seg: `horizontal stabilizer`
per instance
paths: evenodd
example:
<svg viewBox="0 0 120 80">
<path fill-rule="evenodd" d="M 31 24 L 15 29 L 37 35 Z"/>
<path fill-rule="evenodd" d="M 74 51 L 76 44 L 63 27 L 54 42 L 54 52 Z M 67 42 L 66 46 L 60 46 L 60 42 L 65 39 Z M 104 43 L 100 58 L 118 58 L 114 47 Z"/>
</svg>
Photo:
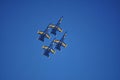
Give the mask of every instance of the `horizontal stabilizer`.
<svg viewBox="0 0 120 80">
<path fill-rule="evenodd" d="M 41 36 L 37 39 L 39 40 L 43 42 L 44 42 L 44 37 Z"/>
<path fill-rule="evenodd" d="M 46 53 L 42 54 L 49 58 L 49 53 Z"/>
<path fill-rule="evenodd" d="M 57 45 L 56 46 L 55 48 L 60 51 L 61 50 L 61 46 Z"/>
</svg>

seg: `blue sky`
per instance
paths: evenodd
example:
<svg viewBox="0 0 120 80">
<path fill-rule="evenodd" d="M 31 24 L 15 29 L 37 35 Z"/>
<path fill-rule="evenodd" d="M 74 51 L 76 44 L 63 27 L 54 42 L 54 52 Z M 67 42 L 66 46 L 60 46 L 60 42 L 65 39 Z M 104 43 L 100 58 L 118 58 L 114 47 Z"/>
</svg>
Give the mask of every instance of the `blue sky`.
<svg viewBox="0 0 120 80">
<path fill-rule="evenodd" d="M 0 80 L 120 80 L 120 37 L 120 1 L 118 0 L 61 0 L 40 0 L 38 1 L 0 1 L 0 37 L 1 35 L 0 42 Z M 36 33 L 38 29 L 43 30 L 46 28 L 49 23 L 56 23 L 61 16 L 65 16 L 61 25 L 61 26 L 68 34 L 65 40 L 69 47 L 65 48 L 62 48 L 62 51 L 57 51 L 55 55 L 50 54 L 51 58 L 49 59 L 42 55 L 44 51 L 41 47 L 43 45 L 49 45 L 49 44 L 53 38 L 51 40 L 47 40 L 43 43 L 37 40 L 39 35 Z M 64 34 L 58 32 L 57 38 L 59 39 Z"/>
</svg>

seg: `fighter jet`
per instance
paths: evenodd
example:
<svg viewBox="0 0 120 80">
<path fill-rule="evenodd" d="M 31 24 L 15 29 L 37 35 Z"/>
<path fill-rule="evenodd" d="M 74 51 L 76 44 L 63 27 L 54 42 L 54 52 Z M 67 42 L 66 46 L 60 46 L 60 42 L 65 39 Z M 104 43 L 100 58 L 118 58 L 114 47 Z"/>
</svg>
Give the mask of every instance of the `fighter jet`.
<svg viewBox="0 0 120 80">
<path fill-rule="evenodd" d="M 54 39 L 50 44 L 49 46 L 45 46 L 43 45 L 42 47 L 44 50 L 43 56 L 44 55 L 47 57 L 49 57 L 49 53 L 52 52 L 50 53 L 55 54 L 55 50 L 53 49 L 54 41 Z"/>
<path fill-rule="evenodd" d="M 67 36 L 66 31 L 60 40 L 54 40 L 54 44 L 55 42 L 56 44 L 55 48 L 60 51 L 61 50 L 61 46 L 65 47 L 66 49 L 67 45 L 68 44 L 64 43 L 64 39 L 66 36 L 66 34 Z"/>
<path fill-rule="evenodd" d="M 38 40 L 39 40 L 43 42 L 44 42 L 44 38 L 46 38 L 50 39 L 50 35 L 48 33 L 49 26 L 46 26 L 48 27 L 44 30 L 46 31 L 40 31 L 36 32 L 41 35 L 39 37 Z"/>
<path fill-rule="evenodd" d="M 62 32 L 62 28 L 61 30 L 60 25 L 63 19 L 63 16 L 58 20 L 57 24 L 50 24 L 49 27 L 52 28 L 51 34 L 52 33 L 54 35 L 56 35 L 56 31 Z"/>
</svg>

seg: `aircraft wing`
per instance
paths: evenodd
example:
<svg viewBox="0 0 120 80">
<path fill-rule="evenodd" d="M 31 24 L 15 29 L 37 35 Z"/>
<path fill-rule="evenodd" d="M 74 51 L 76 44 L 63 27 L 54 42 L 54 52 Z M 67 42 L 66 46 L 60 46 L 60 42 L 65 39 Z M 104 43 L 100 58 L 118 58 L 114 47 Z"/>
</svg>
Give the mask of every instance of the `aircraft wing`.
<svg viewBox="0 0 120 80">
<path fill-rule="evenodd" d="M 58 25 L 57 30 L 60 32 L 62 32 L 62 27 L 61 29 Z"/>
<path fill-rule="evenodd" d="M 63 41 L 62 44 L 62 46 L 66 48 L 67 47 L 67 43 L 66 45 Z"/>
<path fill-rule="evenodd" d="M 61 41 L 59 40 L 54 40 L 55 43 L 59 43 Z"/>
<path fill-rule="evenodd" d="M 51 48 L 50 50 L 52 54 L 55 54 L 55 50 Z"/>
<path fill-rule="evenodd" d="M 46 36 L 46 38 L 50 39 L 50 35 L 48 34 L 44 35 Z"/>
<path fill-rule="evenodd" d="M 43 49 L 48 49 L 48 46 L 42 46 Z"/>
<path fill-rule="evenodd" d="M 56 25 L 52 24 L 50 24 L 49 27 L 51 28 L 55 28 Z"/>
</svg>

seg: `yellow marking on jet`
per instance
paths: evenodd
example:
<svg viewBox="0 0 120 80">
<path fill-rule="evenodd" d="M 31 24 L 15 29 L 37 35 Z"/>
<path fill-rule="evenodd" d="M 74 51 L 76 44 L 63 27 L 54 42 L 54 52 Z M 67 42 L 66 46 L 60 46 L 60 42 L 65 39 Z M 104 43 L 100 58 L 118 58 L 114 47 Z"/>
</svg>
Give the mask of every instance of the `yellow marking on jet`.
<svg viewBox="0 0 120 80">
<path fill-rule="evenodd" d="M 61 32 L 62 32 L 62 29 L 59 27 L 57 27 L 58 31 Z"/>
<path fill-rule="evenodd" d="M 55 28 L 55 25 L 54 24 L 50 24 L 49 27 L 51 28 Z"/>
<path fill-rule="evenodd" d="M 50 38 L 50 37 L 47 33 L 46 36 L 49 40 Z"/>
<path fill-rule="evenodd" d="M 67 46 L 68 45 L 62 42 L 62 46 L 66 48 Z"/>
<path fill-rule="evenodd" d="M 38 34 L 43 34 L 45 32 L 39 31 Z"/>
<path fill-rule="evenodd" d="M 50 49 L 53 54 L 55 54 L 55 50 L 51 49 Z"/>
<path fill-rule="evenodd" d="M 61 41 L 59 40 L 54 40 L 55 43 L 59 43 Z"/>
<path fill-rule="evenodd" d="M 42 46 L 43 49 L 48 49 L 48 46 Z"/>
</svg>

